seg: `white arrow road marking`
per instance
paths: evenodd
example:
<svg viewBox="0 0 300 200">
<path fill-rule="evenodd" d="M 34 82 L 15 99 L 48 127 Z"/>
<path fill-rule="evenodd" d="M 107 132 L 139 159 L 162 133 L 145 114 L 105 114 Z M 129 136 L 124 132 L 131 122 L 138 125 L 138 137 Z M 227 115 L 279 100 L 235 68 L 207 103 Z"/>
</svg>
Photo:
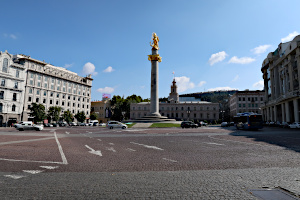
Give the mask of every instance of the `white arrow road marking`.
<svg viewBox="0 0 300 200">
<path fill-rule="evenodd" d="M 132 152 L 136 151 L 136 150 L 129 148 L 125 149 L 129 151 L 134 151 Z"/>
<path fill-rule="evenodd" d="M 223 145 L 225 144 L 216 143 L 204 142 L 206 144 L 219 145 Z"/>
<path fill-rule="evenodd" d="M 42 168 L 54 170 L 53 169 L 59 168 L 59 166 L 39 166 Z"/>
<path fill-rule="evenodd" d="M 161 158 L 164 160 L 172 162 L 178 162 L 178 161 L 165 158 Z"/>
<path fill-rule="evenodd" d="M 116 150 L 112 147 L 106 147 L 106 150 L 114 152 L 116 152 Z"/>
<path fill-rule="evenodd" d="M 84 146 L 91 150 L 90 152 L 89 150 L 89 153 L 94 154 L 100 156 L 102 156 L 102 154 L 100 150 L 98 150 L 96 151 L 87 145 Z"/>
<path fill-rule="evenodd" d="M 18 179 L 26 177 L 27 176 L 15 175 L 3 175 L 6 177 L 14 179 Z"/>
<path fill-rule="evenodd" d="M 43 172 L 43 170 L 24 170 L 22 171 L 28 173 L 33 174 L 37 174 Z"/>
<path fill-rule="evenodd" d="M 129 143 L 134 144 L 142 146 L 146 148 L 149 148 L 159 150 L 164 150 L 160 148 L 155 146 L 151 146 L 143 144 L 135 143 L 136 142 L 131 142 Z"/>
</svg>

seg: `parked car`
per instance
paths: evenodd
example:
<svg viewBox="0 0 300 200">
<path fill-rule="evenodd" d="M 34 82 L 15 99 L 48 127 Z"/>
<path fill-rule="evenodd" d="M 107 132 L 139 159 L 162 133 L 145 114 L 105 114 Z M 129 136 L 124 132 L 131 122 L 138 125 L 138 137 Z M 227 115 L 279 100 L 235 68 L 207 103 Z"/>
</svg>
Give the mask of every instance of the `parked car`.
<svg viewBox="0 0 300 200">
<path fill-rule="evenodd" d="M 271 126 L 275 126 L 276 125 L 275 122 L 271 122 L 273 121 L 269 122 L 269 124 L 267 125 Z"/>
<path fill-rule="evenodd" d="M 47 123 L 43 125 L 45 126 L 43 127 L 53 127 L 53 125 L 49 123 Z"/>
<path fill-rule="evenodd" d="M 234 122 L 230 122 L 229 124 L 230 126 L 234 126 Z"/>
<path fill-rule="evenodd" d="M 280 127 L 285 128 L 289 128 L 289 124 L 286 122 L 281 122 Z"/>
<path fill-rule="evenodd" d="M 68 125 L 67 122 L 58 122 L 58 124 L 60 127 L 64 127 Z"/>
<path fill-rule="evenodd" d="M 84 123 L 80 123 L 79 126 L 88 126 L 88 124 L 83 122 Z"/>
<path fill-rule="evenodd" d="M 28 123 L 24 123 L 20 124 L 15 128 L 20 131 L 29 130 L 34 130 L 39 131 L 43 130 L 43 126 L 41 125 L 32 124 Z"/>
<path fill-rule="evenodd" d="M 198 125 L 191 121 L 184 121 L 181 123 L 181 127 L 184 128 L 198 128 Z"/>
<path fill-rule="evenodd" d="M 104 127 L 107 125 L 104 123 L 100 123 L 99 126 Z"/>
<path fill-rule="evenodd" d="M 72 122 L 68 125 L 72 126 L 76 126 L 78 125 L 74 122 Z"/>
<path fill-rule="evenodd" d="M 221 127 L 229 127 L 231 125 L 227 122 L 222 122 L 221 125 Z"/>
<path fill-rule="evenodd" d="M 201 121 L 198 123 L 199 127 L 203 126 L 207 126 L 207 123 L 206 123 L 202 121 Z"/>
<path fill-rule="evenodd" d="M 126 129 L 127 127 L 127 125 L 117 121 L 109 121 L 108 123 L 107 121 L 106 127 L 110 129 L 119 128 Z"/>
<path fill-rule="evenodd" d="M 52 123 L 53 127 L 57 127 L 59 125 L 56 123 Z"/>
<path fill-rule="evenodd" d="M 15 129 L 16 128 L 23 125 L 33 125 L 33 122 L 31 121 L 22 121 L 14 125 Z"/>
<path fill-rule="evenodd" d="M 289 128 L 300 128 L 300 123 L 299 122 L 295 122 L 291 124 L 290 123 Z"/>
</svg>

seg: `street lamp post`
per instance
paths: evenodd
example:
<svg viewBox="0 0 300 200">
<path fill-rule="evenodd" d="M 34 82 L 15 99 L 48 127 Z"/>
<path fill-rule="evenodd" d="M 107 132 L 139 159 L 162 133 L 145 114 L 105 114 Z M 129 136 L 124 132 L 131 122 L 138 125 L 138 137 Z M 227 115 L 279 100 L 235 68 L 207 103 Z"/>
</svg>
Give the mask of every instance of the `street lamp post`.
<svg viewBox="0 0 300 200">
<path fill-rule="evenodd" d="M 222 116 L 222 123 L 224 120 L 224 115 L 225 111 L 221 110 L 223 111 L 220 111 Z"/>
</svg>

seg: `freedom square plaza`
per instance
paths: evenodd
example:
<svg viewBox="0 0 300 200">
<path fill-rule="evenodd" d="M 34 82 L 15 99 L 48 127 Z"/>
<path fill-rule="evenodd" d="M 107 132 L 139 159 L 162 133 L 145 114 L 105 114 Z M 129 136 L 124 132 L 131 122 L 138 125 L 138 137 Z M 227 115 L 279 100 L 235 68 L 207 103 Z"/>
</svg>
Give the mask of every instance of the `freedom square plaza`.
<svg viewBox="0 0 300 200">
<path fill-rule="evenodd" d="M 261 73 L 264 79 L 264 90 L 233 90 L 179 94 L 175 75 L 171 82 L 170 92 L 167 98 L 159 98 L 159 63 L 163 61 L 159 53 L 159 36 L 153 32 L 148 58 L 151 69 L 151 99 L 143 99 L 136 95 L 125 98 L 118 95 L 107 95 L 100 101 L 92 101 L 91 91 L 93 79 L 91 74 L 80 76 L 75 72 L 35 59 L 28 55 L 20 54 L 13 55 L 6 51 L 0 53 L 0 164 L 0 191 L 1 199 L 265 199 L 300 199 L 300 139 L 299 128 L 300 36 L 296 36 L 292 41 L 279 44 L 275 51 L 269 53 L 262 64 Z M 194 126 L 188 127 L 182 125 L 188 123 Z M 123 124 L 120 128 L 112 124 Z"/>
</svg>

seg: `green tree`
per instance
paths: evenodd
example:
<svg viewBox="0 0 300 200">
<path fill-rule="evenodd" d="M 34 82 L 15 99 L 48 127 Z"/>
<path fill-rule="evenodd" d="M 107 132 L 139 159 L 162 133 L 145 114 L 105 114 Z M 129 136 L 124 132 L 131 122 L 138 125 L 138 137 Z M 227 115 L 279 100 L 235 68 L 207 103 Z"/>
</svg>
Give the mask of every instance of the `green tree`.
<svg viewBox="0 0 300 200">
<path fill-rule="evenodd" d="M 53 106 L 49 108 L 48 111 L 48 115 L 47 113 L 48 118 L 52 118 L 50 119 L 56 122 L 59 120 L 60 116 L 60 115 L 62 108 L 58 106 Z"/>
<path fill-rule="evenodd" d="M 32 117 L 34 117 L 34 123 L 36 123 L 42 121 L 46 118 L 46 114 L 45 107 L 41 104 L 32 103 L 30 109 L 30 114 L 28 114 Z"/>
<path fill-rule="evenodd" d="M 94 112 L 90 114 L 90 120 L 96 120 L 98 117 L 96 113 Z"/>
<path fill-rule="evenodd" d="M 86 118 L 86 116 L 84 112 L 85 111 L 80 111 L 82 112 L 78 112 L 75 116 L 75 117 L 77 120 L 78 121 L 82 123 L 82 121 L 83 123 Z"/>
<path fill-rule="evenodd" d="M 65 111 L 64 110 L 63 117 L 63 118 L 68 124 L 73 121 L 73 117 L 74 118 L 72 114 L 69 110 Z"/>
</svg>

